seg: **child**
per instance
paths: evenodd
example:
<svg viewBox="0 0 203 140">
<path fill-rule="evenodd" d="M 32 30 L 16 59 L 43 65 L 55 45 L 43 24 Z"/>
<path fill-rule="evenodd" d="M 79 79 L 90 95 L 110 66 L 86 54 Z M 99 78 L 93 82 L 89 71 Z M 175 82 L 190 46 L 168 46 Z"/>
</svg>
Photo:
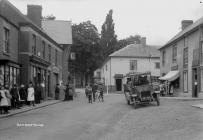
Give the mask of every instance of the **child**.
<svg viewBox="0 0 203 140">
<path fill-rule="evenodd" d="M 86 86 L 86 94 L 88 98 L 89 103 L 92 103 L 92 89 L 89 84 Z"/>
</svg>

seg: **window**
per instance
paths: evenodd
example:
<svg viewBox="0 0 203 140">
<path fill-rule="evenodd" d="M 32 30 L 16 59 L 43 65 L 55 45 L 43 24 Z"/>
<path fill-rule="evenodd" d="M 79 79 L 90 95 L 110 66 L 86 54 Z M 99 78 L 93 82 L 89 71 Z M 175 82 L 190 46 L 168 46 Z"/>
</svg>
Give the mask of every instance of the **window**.
<svg viewBox="0 0 203 140">
<path fill-rule="evenodd" d="M 130 60 L 130 70 L 137 70 L 137 60 Z"/>
<path fill-rule="evenodd" d="M 188 47 L 188 38 L 186 36 L 184 39 L 184 47 Z"/>
<path fill-rule="evenodd" d="M 166 65 L 165 64 L 165 56 L 166 58 L 165 54 L 166 56 L 165 51 L 163 51 L 162 54 L 162 66 Z"/>
<path fill-rule="evenodd" d="M 183 57 L 183 63 L 185 67 L 188 63 L 188 48 L 184 48 Z"/>
<path fill-rule="evenodd" d="M 58 53 L 56 48 L 55 53 L 55 64 L 57 67 L 57 60 L 58 62 L 57 57 Z"/>
<path fill-rule="evenodd" d="M 42 41 L 42 45 L 43 53 L 42 51 L 43 55 L 44 60 L 45 58 L 45 43 L 46 42 Z"/>
<path fill-rule="evenodd" d="M 49 44 L 49 60 L 51 63 L 51 46 Z"/>
<path fill-rule="evenodd" d="M 177 62 L 177 46 L 175 46 L 177 45 L 173 46 L 172 55 L 172 62 L 175 63 Z"/>
<path fill-rule="evenodd" d="M 201 84 L 201 91 L 203 91 L 203 69 L 201 69 L 201 82 L 200 80 Z"/>
<path fill-rule="evenodd" d="M 201 47 L 200 45 L 201 49 L 201 62 L 203 62 L 203 42 L 201 42 Z"/>
<path fill-rule="evenodd" d="M 32 52 L 35 56 L 36 54 L 36 35 L 33 34 L 32 37 L 33 43 L 32 48 Z"/>
<path fill-rule="evenodd" d="M 106 64 L 106 72 L 108 70 L 108 66 Z"/>
<path fill-rule="evenodd" d="M 160 63 L 159 62 L 155 62 L 155 69 L 160 69 Z"/>
<path fill-rule="evenodd" d="M 184 92 L 188 92 L 188 73 L 189 72 L 185 71 L 183 73 L 183 80 Z"/>
<path fill-rule="evenodd" d="M 3 52 L 5 53 L 9 53 L 9 30 L 6 28 L 4 28 L 3 41 Z"/>
</svg>

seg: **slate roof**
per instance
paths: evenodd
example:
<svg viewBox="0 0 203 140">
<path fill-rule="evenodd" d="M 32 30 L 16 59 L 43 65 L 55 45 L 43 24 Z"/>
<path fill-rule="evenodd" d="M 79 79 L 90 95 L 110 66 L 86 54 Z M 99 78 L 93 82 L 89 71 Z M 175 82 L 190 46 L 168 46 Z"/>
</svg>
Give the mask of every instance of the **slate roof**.
<svg viewBox="0 0 203 140">
<path fill-rule="evenodd" d="M 50 36 L 59 44 L 72 44 L 72 36 L 71 21 L 55 20 L 42 20 L 42 27 L 46 33 Z"/>
<path fill-rule="evenodd" d="M 197 28 L 198 28 L 199 25 L 203 24 L 203 17 L 201 18 L 196 21 L 191 25 L 187 27 L 183 30 L 181 31 L 177 34 L 163 46 L 160 48 L 160 49 L 165 47 L 169 45 L 175 41 L 176 40 L 182 37 L 186 34 Z"/>
<path fill-rule="evenodd" d="M 40 27 L 38 26 L 27 17 L 26 15 L 22 14 L 20 10 L 18 9 L 11 3 L 7 0 L 0 0 L 0 17 L 1 16 L 5 17 L 8 21 L 13 22 L 11 23 L 18 27 L 23 26 L 30 26 L 43 35 L 51 42 L 55 44 L 58 48 L 62 49 L 56 41 L 50 36 Z M 10 9 L 14 10 L 15 13 L 12 13 L 14 12 L 9 9 L 12 8 Z M 14 16 L 18 15 L 17 16 L 19 17 L 14 18 Z M 8 8 L 5 6 L 9 6 L 9 8 Z M 1 9 L 1 7 L 2 7 L 4 8 Z M 10 16 L 11 15 L 13 16 Z"/>
<path fill-rule="evenodd" d="M 139 57 L 143 58 L 152 56 L 151 57 L 153 58 L 154 57 L 160 57 L 160 53 L 158 49 L 157 50 L 157 46 L 153 46 L 138 44 L 132 44 L 128 45 L 125 47 L 109 55 L 111 57 Z"/>
</svg>

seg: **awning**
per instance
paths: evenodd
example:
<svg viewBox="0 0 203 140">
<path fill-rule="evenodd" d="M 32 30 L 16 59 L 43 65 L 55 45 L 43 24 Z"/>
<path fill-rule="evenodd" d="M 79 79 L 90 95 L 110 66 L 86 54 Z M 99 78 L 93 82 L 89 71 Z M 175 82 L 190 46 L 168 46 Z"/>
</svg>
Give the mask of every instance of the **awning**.
<svg viewBox="0 0 203 140">
<path fill-rule="evenodd" d="M 168 72 L 165 76 L 158 78 L 161 80 L 165 80 L 172 81 L 176 80 L 179 76 L 179 71 L 172 71 Z"/>
</svg>

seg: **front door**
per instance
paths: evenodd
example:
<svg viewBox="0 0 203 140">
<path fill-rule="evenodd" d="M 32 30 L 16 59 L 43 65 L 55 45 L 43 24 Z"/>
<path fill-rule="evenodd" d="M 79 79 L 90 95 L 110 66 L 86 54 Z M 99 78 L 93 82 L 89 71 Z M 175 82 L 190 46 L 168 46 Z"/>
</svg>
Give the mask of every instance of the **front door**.
<svg viewBox="0 0 203 140">
<path fill-rule="evenodd" d="M 116 90 L 118 91 L 122 91 L 122 79 L 116 79 Z"/>
</svg>

